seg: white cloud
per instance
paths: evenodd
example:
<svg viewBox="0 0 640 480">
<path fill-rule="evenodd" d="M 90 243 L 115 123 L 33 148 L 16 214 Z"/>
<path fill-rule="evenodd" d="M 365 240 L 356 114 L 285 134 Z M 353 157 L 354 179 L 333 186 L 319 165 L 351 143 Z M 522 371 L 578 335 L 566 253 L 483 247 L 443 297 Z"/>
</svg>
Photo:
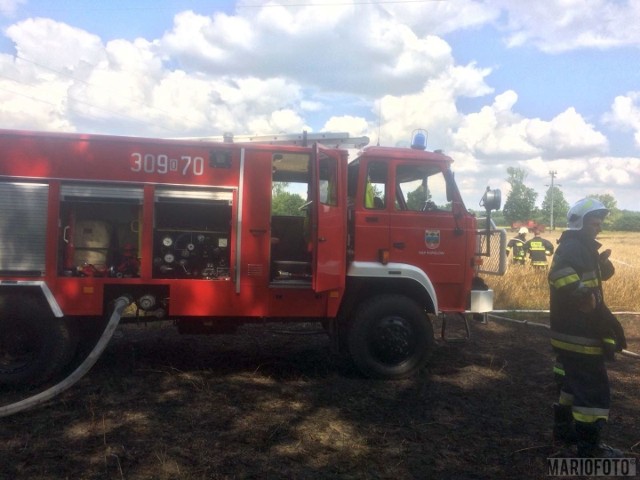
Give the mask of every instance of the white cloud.
<svg viewBox="0 0 640 480">
<path fill-rule="evenodd" d="M 10 26 L 6 30 L 6 36 L 15 43 L 17 55 L 42 66 L 46 69 L 67 73 L 72 72 L 79 63 L 84 62 L 94 64 L 99 61 L 104 54 L 104 47 L 99 37 L 85 31 L 50 19 L 39 18 L 25 20 Z"/>
<path fill-rule="evenodd" d="M 426 79 L 451 66 L 453 62 L 449 45 L 440 38 L 432 35 L 419 36 L 399 19 L 391 18 L 374 5 L 336 6 L 337 14 L 328 14 L 326 5 L 321 10 L 316 7 L 302 7 L 291 9 L 275 6 L 268 8 L 239 10 L 245 16 L 235 17 L 220 14 L 210 18 L 187 11 L 175 17 L 174 28 L 160 40 L 164 53 L 186 69 L 193 69 L 214 74 L 268 76 L 283 76 L 322 89 L 373 95 L 396 94 L 420 90 Z"/>
<path fill-rule="evenodd" d="M 190 11 L 180 12 L 161 38 L 101 39 L 98 35 L 51 19 L 35 18 L 20 21 L 5 29 L 6 37 L 14 43 L 17 56 L 0 55 L 0 127 L 166 136 L 218 135 L 229 131 L 238 135 L 327 130 L 348 131 L 352 136 L 368 135 L 377 144 L 379 131 L 381 145 L 409 144 L 412 129 L 427 128 L 429 149 L 443 149 L 454 157 L 457 179 L 465 195 L 474 203 L 487 185 L 504 187 L 507 167 L 514 164 L 526 167 L 539 191 L 543 191 L 549 168 L 557 168 L 568 190 L 578 184 L 603 189 L 615 184 L 623 195 L 639 180 L 637 158 L 609 158 L 607 138 L 576 108 L 568 107 L 551 118 L 527 118 L 518 112 L 517 85 L 496 95 L 491 82 L 492 69 L 474 62 L 460 65 L 443 35 L 463 29 L 481 28 L 492 22 L 502 28 L 512 46 L 534 45 L 541 50 L 559 52 L 574 48 L 633 43 L 638 28 L 632 21 L 623 32 L 614 29 L 625 15 L 632 19 L 636 2 L 614 3 L 594 0 L 588 8 L 579 0 L 550 1 L 540 5 L 502 0 L 412 3 L 349 4 L 284 7 L 271 4 L 260 7 L 247 0 L 245 9 L 241 2 L 233 13 L 204 15 Z M 613 127 L 632 129 L 640 146 L 640 93 L 618 96 L 605 119 Z M 462 98 L 475 98 L 476 111 L 465 115 L 457 107 Z M 608 19 L 609 24 L 592 27 L 598 19 Z"/>
<path fill-rule="evenodd" d="M 549 122 L 533 119 L 527 121 L 527 137 L 532 144 L 543 152 L 544 158 L 556 158 L 564 156 L 571 156 L 590 155 L 603 153 L 607 150 L 608 144 L 606 137 L 595 129 L 593 125 L 587 123 L 583 117 L 576 112 L 574 108 L 570 108 L 555 117 Z"/>
<path fill-rule="evenodd" d="M 510 46 L 515 47 L 531 44 L 546 52 L 556 53 L 581 48 L 603 49 L 616 47 L 640 45 L 640 25 L 637 21 L 640 17 L 640 2 L 633 0 L 618 1 L 596 0 L 552 0 L 541 2 L 516 2 L 508 0 L 495 0 L 490 4 L 504 9 L 507 14 L 507 22 L 505 28 L 508 33 L 507 41 Z"/>
<path fill-rule="evenodd" d="M 368 123 L 364 118 L 345 115 L 346 116 L 332 117 L 326 122 L 321 130 L 331 132 L 345 132 L 349 133 L 353 136 L 358 136 L 369 135 L 370 127 Z"/>
<path fill-rule="evenodd" d="M 5 16 L 12 17 L 16 12 L 21 5 L 25 4 L 27 0 L 0 0 L 0 14 Z"/>
<path fill-rule="evenodd" d="M 484 107 L 477 113 L 470 114 L 461 120 L 454 137 L 456 150 L 468 150 L 476 157 L 487 160 L 499 159 L 516 161 L 532 158 L 542 158 L 547 160 L 584 155 L 592 156 L 606 152 L 608 140 L 571 107 L 549 121 L 523 118 L 514 112 L 513 108 L 517 101 L 517 94 L 511 90 L 495 97 L 494 105 Z"/>
<path fill-rule="evenodd" d="M 640 147 L 640 92 L 630 92 L 625 95 L 617 96 L 614 100 L 610 111 L 602 117 L 605 122 L 623 130 L 633 130 L 636 145 Z"/>
<path fill-rule="evenodd" d="M 436 35 L 443 35 L 464 29 L 476 28 L 496 20 L 500 14 L 500 9 L 489 2 L 480 2 L 472 0 L 458 0 L 454 2 L 446 1 L 412 2 L 396 2 L 380 3 L 379 8 L 387 13 L 392 18 L 407 25 L 419 35 L 431 34 Z"/>
</svg>

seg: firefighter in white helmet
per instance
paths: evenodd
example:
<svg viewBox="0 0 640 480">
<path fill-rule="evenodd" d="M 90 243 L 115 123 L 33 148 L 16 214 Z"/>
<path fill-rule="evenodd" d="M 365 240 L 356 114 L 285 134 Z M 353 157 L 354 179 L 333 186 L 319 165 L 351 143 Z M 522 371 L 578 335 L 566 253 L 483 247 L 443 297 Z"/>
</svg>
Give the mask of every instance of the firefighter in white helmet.
<svg viewBox="0 0 640 480">
<path fill-rule="evenodd" d="M 526 249 L 525 251 L 526 235 L 529 233 L 528 228 L 523 226 L 518 231 L 518 235 L 508 241 L 506 248 L 506 253 L 508 257 L 513 252 L 512 259 L 512 263 L 515 264 L 524 265 L 525 263 Z"/>
<path fill-rule="evenodd" d="M 623 328 L 604 302 L 601 282 L 614 275 L 614 268 L 609 258 L 611 251 L 597 252 L 602 245 L 595 239 L 609 210 L 599 201 L 592 198 L 585 198 L 573 205 L 568 213 L 568 229 L 562 233 L 549 273 L 551 340 L 558 361 L 553 371 L 562 377 L 559 404 L 554 404 L 554 439 L 577 444 L 578 457 L 622 457 L 622 452 L 600 442 L 600 433 L 609 416 L 610 400 L 610 391 L 605 359 L 613 359 L 614 353 L 627 347 Z"/>
</svg>

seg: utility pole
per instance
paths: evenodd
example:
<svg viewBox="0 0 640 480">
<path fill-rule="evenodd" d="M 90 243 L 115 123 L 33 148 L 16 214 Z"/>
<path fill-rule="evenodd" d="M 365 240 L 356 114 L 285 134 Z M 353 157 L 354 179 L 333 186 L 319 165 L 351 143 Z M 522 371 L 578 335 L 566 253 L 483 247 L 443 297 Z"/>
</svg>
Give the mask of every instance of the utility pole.
<svg viewBox="0 0 640 480">
<path fill-rule="evenodd" d="M 554 223 L 554 198 L 555 194 L 554 187 L 554 181 L 556 174 L 557 176 L 557 171 L 549 171 L 550 177 L 551 175 L 550 192 L 550 199 L 551 203 L 550 208 L 550 226 L 551 230 L 555 230 Z"/>
</svg>

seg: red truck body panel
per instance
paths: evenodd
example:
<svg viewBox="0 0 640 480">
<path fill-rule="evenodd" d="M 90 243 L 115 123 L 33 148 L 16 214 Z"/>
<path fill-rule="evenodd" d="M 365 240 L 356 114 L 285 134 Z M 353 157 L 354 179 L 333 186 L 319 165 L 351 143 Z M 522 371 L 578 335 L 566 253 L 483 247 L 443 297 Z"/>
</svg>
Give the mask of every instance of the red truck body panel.
<svg viewBox="0 0 640 480">
<path fill-rule="evenodd" d="M 7 198 L 33 198 L 32 191 L 39 193 L 33 210 L 45 209 L 42 219 L 24 219 L 25 238 L 12 230 L 9 219 L 3 225 L 2 242 L 11 244 L 0 259 L 0 280 L 9 281 L 41 279 L 45 281 L 65 315 L 80 316 L 102 315 L 113 291 L 122 292 L 129 288 L 141 296 L 146 289 L 166 291 L 166 314 L 172 317 L 324 318 L 337 316 L 347 288 L 348 267 L 353 262 L 370 265 L 395 264 L 419 269 L 435 289 L 440 310 L 462 311 L 467 307 L 476 245 L 474 218 L 466 211 L 449 170 L 452 160 L 443 154 L 408 149 L 373 147 L 364 150 L 355 169 L 347 165 L 347 151 L 320 147 L 268 145 L 17 131 L 0 131 L 0 183 Z M 272 183 L 281 172 L 283 181 L 306 181 L 311 204 L 303 217 L 274 216 L 271 211 Z M 427 213 L 406 203 L 418 190 L 402 191 L 403 184 L 418 181 L 413 172 L 438 176 L 448 193 L 440 208 Z M 356 193 L 367 190 L 365 170 L 372 161 L 384 171 L 385 207 L 374 210 L 366 205 L 363 194 L 353 199 L 348 169 L 358 173 Z M 298 247 L 284 247 L 275 230 L 297 230 Z M 9 206 L 17 216 L 26 217 L 32 210 L 25 204 Z M 24 247 L 25 262 L 17 261 Z M 39 259 L 26 258 L 35 252 Z M 389 255 L 381 264 L 381 254 Z"/>
</svg>

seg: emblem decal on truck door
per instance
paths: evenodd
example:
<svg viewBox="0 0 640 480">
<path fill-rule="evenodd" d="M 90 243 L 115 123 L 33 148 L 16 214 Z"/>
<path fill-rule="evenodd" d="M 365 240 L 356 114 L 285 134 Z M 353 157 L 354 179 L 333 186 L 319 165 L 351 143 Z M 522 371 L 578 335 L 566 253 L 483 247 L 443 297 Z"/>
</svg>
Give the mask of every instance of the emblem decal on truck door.
<svg viewBox="0 0 640 480">
<path fill-rule="evenodd" d="M 424 236 L 426 247 L 430 249 L 435 249 L 439 247 L 440 241 L 440 230 L 426 230 Z"/>
</svg>

